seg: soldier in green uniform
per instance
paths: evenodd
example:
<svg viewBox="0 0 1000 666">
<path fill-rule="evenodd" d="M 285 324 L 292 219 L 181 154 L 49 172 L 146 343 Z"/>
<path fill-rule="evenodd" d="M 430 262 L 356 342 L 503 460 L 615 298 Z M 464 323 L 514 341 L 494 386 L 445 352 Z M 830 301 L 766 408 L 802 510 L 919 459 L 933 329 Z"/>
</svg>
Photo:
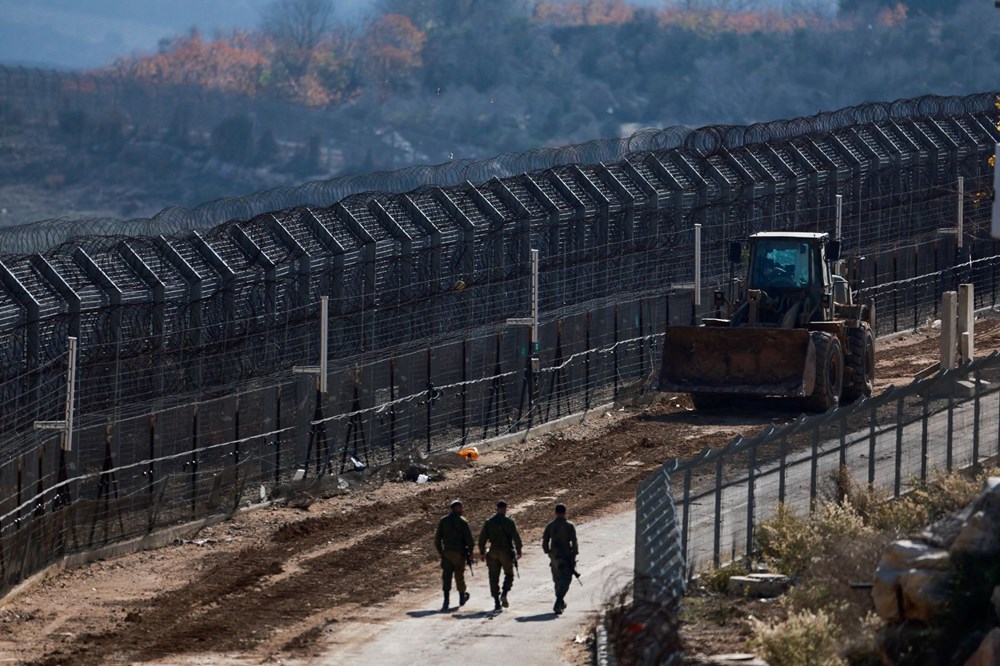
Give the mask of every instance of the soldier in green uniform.
<svg viewBox="0 0 1000 666">
<path fill-rule="evenodd" d="M 451 580 L 454 576 L 456 587 L 459 593 L 459 606 L 463 606 L 468 600 L 470 596 L 466 589 L 464 574 L 466 564 L 471 560 L 474 544 L 471 528 L 463 515 L 463 506 L 460 500 L 456 499 L 451 502 L 451 511 L 439 521 L 434 540 L 434 545 L 441 558 L 443 590 L 444 599 L 441 611 L 445 612 L 449 609 Z"/>
<path fill-rule="evenodd" d="M 555 507 L 555 518 L 545 526 L 542 544 L 543 551 L 550 556 L 550 566 L 555 586 L 556 600 L 552 611 L 559 616 L 566 607 L 564 598 L 570 586 L 575 569 L 576 558 L 578 554 L 578 542 L 574 525 L 566 519 L 566 506 L 558 503 Z"/>
<path fill-rule="evenodd" d="M 478 541 L 480 559 L 487 562 L 491 594 L 495 603 L 494 611 L 502 611 L 501 607 L 509 607 L 507 595 L 513 584 L 513 573 L 514 557 L 520 558 L 522 550 L 522 541 L 514 521 L 506 515 L 507 505 L 505 501 L 501 500 L 497 502 L 495 515 L 484 522 Z M 503 570 L 504 578 L 502 590 L 499 581 L 501 569 Z M 486 553 L 486 542 L 490 543 L 488 555 Z"/>
</svg>

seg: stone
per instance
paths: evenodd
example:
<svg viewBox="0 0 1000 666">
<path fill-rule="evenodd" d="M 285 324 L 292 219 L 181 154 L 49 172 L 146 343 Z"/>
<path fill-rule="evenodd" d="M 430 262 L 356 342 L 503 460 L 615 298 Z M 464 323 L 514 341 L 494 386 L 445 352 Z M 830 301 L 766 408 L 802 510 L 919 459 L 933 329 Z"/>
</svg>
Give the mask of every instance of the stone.
<svg viewBox="0 0 1000 666">
<path fill-rule="evenodd" d="M 995 666 L 1000 663 L 1000 627 L 995 627 L 985 636 L 975 653 L 965 662 L 965 666 Z"/>
<path fill-rule="evenodd" d="M 902 619 L 902 610 L 900 580 L 906 570 L 885 565 L 880 563 L 876 571 L 871 594 L 876 611 L 881 618 L 888 622 L 896 622 Z"/>
<path fill-rule="evenodd" d="M 733 576 L 728 579 L 728 593 L 733 596 L 745 596 L 755 598 L 771 598 L 779 596 L 787 591 L 791 583 L 791 579 L 785 575 L 768 573 L 754 573 L 744 576 Z"/>
<path fill-rule="evenodd" d="M 979 556 L 986 557 L 997 554 L 1000 550 L 1000 514 L 992 514 L 982 510 L 977 510 L 968 518 L 949 548 L 949 552 L 953 558 L 960 555 L 965 556 Z"/>
<path fill-rule="evenodd" d="M 902 590 L 902 614 L 904 618 L 930 624 L 947 613 L 952 599 L 951 590 L 955 576 L 951 572 L 926 569 L 909 569 L 900 579 L 899 583 Z"/>
<path fill-rule="evenodd" d="M 940 570 L 948 571 L 953 570 L 953 564 L 949 553 L 946 549 L 935 548 L 913 559 L 912 564 L 913 568 Z"/>
<path fill-rule="evenodd" d="M 886 566 L 899 569 L 908 569 L 912 567 L 913 560 L 932 551 L 932 547 L 923 542 L 907 539 L 902 539 L 893 542 L 887 547 L 879 563 L 879 567 Z"/>
</svg>

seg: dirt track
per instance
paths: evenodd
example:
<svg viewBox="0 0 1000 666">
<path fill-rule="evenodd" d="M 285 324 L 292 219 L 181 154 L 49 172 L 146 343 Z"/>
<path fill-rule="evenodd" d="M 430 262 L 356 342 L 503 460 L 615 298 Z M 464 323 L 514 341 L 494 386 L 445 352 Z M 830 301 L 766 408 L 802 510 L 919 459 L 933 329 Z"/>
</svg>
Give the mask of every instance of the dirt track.
<svg viewBox="0 0 1000 666">
<path fill-rule="evenodd" d="M 729 442 L 733 436 L 790 419 L 794 413 L 758 410 L 751 416 L 691 412 L 686 398 L 668 397 L 643 410 L 616 410 L 553 435 L 487 452 L 474 465 L 450 473 L 444 481 L 420 486 L 410 483 L 367 484 L 354 487 L 348 495 L 318 502 L 305 511 L 280 507 L 249 512 L 202 532 L 198 541 L 94 564 L 41 582 L 17 597 L 0 602 L 0 660 L 34 664 L 100 664 L 168 659 L 174 663 L 208 654 L 242 655 L 248 663 L 312 654 L 326 627 L 360 606 L 389 602 L 397 591 L 436 587 L 438 580 L 430 536 L 450 497 L 462 497 L 474 526 L 488 516 L 494 500 L 500 496 L 519 507 L 518 521 L 525 532 L 537 531 L 548 518 L 555 499 L 567 502 L 576 517 L 604 514 L 632 500 L 637 483 L 665 460 Z M 913 373 L 937 359 L 936 337 L 932 331 L 880 344 L 878 387 L 909 382 Z M 979 353 L 1000 349 L 1000 322 L 988 320 L 976 324 Z"/>
</svg>

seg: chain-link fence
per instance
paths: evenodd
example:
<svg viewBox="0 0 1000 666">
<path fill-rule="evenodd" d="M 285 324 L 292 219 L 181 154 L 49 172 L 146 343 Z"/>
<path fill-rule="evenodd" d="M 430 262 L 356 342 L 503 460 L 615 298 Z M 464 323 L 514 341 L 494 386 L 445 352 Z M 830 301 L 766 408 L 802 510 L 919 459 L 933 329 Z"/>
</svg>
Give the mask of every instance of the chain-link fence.
<svg viewBox="0 0 1000 666">
<path fill-rule="evenodd" d="M 907 386 L 893 387 L 879 395 L 824 414 L 802 417 L 786 427 L 769 428 L 754 438 L 737 437 L 728 445 L 687 460 L 671 460 L 640 486 L 637 498 L 636 598 L 651 609 L 677 608 L 689 576 L 754 555 L 755 527 L 773 516 L 781 503 L 801 513 L 812 511 L 830 483 L 844 471 L 894 498 L 927 481 L 932 473 L 969 467 L 1000 456 L 1000 352 L 986 357 Z M 662 663 L 656 659 L 644 663 Z"/>
</svg>

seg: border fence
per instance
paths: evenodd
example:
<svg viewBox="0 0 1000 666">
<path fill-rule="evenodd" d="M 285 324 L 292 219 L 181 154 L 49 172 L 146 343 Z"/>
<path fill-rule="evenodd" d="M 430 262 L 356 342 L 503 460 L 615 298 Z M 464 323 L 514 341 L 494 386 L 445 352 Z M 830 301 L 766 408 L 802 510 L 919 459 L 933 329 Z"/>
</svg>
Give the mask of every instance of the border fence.
<svg viewBox="0 0 1000 666">
<path fill-rule="evenodd" d="M 702 224 L 702 283 L 707 294 L 736 270 L 725 262 L 727 240 L 763 230 L 832 231 L 835 195 L 844 197 L 844 234 L 849 276 L 881 313 L 878 333 L 905 329 L 935 316 L 939 292 L 958 281 L 975 283 L 979 306 L 996 301 L 996 246 L 988 236 L 988 159 L 999 134 L 992 121 L 994 94 L 867 105 L 804 119 L 742 128 L 704 128 L 675 135 L 672 144 L 626 155 L 612 162 L 578 163 L 456 186 L 352 195 L 330 206 L 297 206 L 176 235 L 81 237 L 38 253 L 0 256 L 0 591 L 63 555 L 260 501 L 296 475 L 315 478 L 512 433 L 613 400 L 653 376 L 666 322 L 688 322 L 710 311 L 693 307 L 694 224 Z M 68 447 L 34 423 L 64 419 L 68 338 L 79 340 L 74 430 Z M 328 393 L 293 369 L 319 359 L 319 300 L 330 299 Z M 540 255 L 538 345 L 523 328 L 504 323 L 532 312 L 531 255 Z M 959 206 L 966 221 L 959 236 L 954 229 Z M 960 197 L 956 177 L 967 185 Z"/>
</svg>

